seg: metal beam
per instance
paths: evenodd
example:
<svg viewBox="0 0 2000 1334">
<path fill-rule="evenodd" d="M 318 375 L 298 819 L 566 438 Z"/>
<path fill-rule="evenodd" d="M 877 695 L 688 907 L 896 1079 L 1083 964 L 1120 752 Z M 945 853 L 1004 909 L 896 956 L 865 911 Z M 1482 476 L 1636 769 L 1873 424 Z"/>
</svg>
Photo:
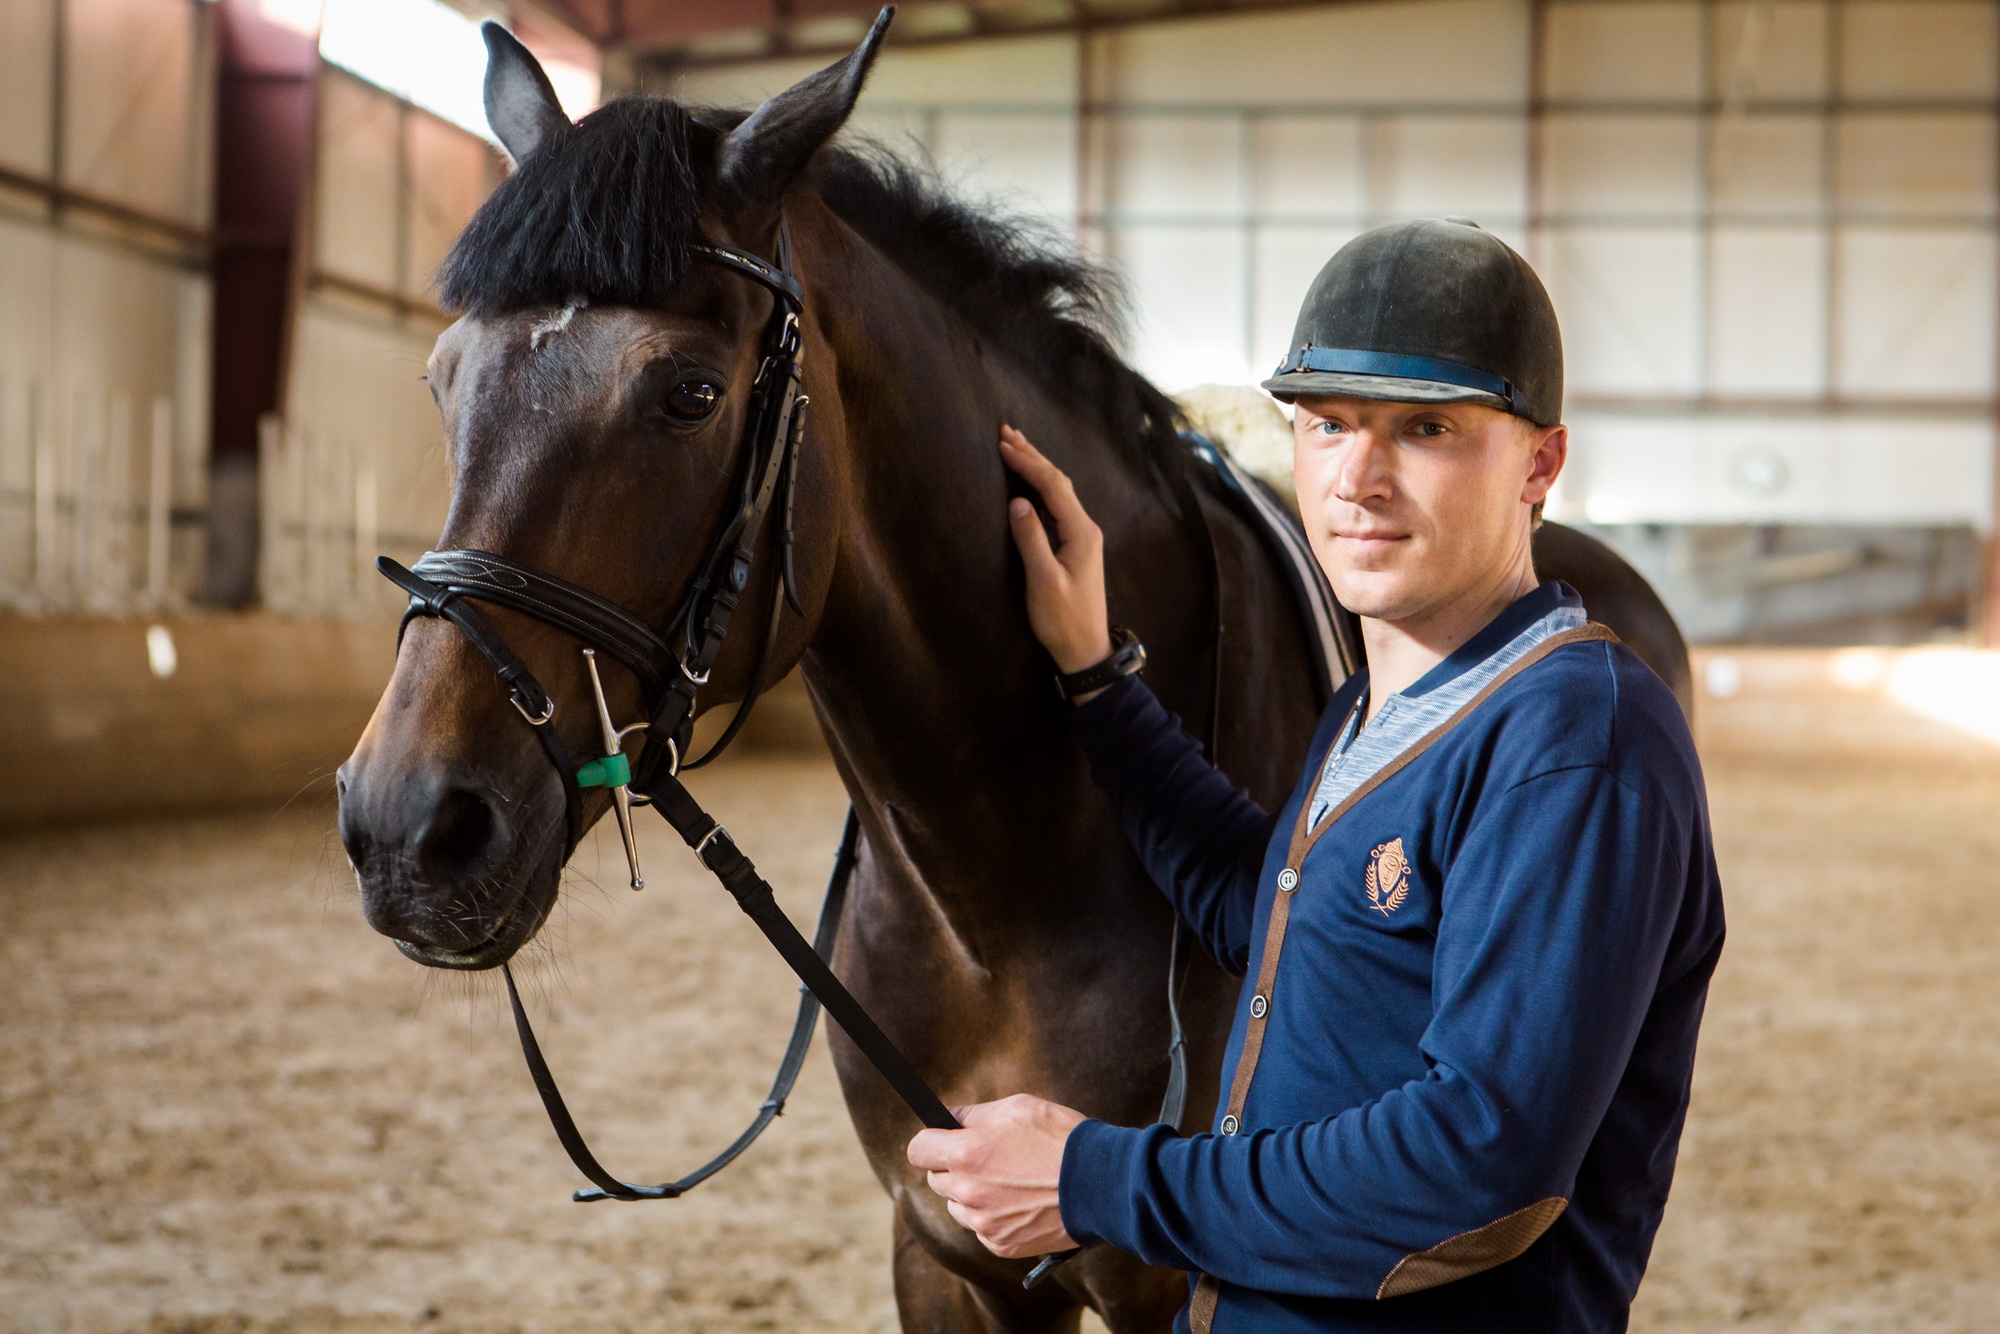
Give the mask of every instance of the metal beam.
<svg viewBox="0 0 2000 1334">
<path fill-rule="evenodd" d="M 314 164 L 316 96 L 319 63 L 316 34 L 273 23 L 258 0 L 218 0 L 219 37 L 215 172 L 215 239 L 212 266 L 210 516 L 206 595 L 211 602 L 240 607 L 254 600 L 257 590 L 259 421 L 282 409 L 287 359 L 302 275 L 298 252 Z"/>
</svg>

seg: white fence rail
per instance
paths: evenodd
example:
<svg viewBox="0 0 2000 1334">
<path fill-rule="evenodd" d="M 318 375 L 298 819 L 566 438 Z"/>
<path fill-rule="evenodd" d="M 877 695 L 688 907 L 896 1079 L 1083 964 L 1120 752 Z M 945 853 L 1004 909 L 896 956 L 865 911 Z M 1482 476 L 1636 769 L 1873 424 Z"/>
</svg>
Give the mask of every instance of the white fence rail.
<svg viewBox="0 0 2000 1334">
<path fill-rule="evenodd" d="M 174 566 L 176 408 L 171 398 L 77 388 L 61 394 L 36 377 L 0 377 L 0 603 L 28 612 L 82 611 L 114 614 L 163 608 L 186 601 L 187 587 Z"/>
<path fill-rule="evenodd" d="M 315 617 L 375 617 L 395 609 L 405 599 L 375 571 L 374 559 L 383 548 L 379 527 L 378 470 L 372 449 L 352 439 L 330 439 L 269 414 L 260 424 L 260 587 L 263 605 L 279 614 Z"/>
</svg>

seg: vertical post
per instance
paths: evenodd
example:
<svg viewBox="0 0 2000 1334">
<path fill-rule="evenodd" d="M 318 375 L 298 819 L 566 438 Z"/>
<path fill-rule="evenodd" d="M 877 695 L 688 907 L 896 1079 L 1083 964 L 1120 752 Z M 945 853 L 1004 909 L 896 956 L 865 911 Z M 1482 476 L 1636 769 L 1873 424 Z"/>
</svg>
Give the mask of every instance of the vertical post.
<svg viewBox="0 0 2000 1334">
<path fill-rule="evenodd" d="M 93 581 L 92 547 L 96 529 L 94 498 L 99 485 L 97 470 L 98 443 L 102 433 L 102 416 L 93 410 L 88 391 L 80 388 L 74 392 L 70 434 L 71 452 L 73 457 L 71 594 L 74 602 L 80 605 L 88 599 Z"/>
<path fill-rule="evenodd" d="M 1540 272 L 1549 272 L 1550 257 L 1544 217 L 1546 92 L 1547 0 L 1530 0 L 1528 11 L 1528 58 L 1525 112 L 1526 158 L 1524 238 L 1529 261 Z"/>
<path fill-rule="evenodd" d="M 1719 121 L 1715 113 L 1716 83 L 1714 72 L 1717 22 L 1716 0 L 1702 0 L 1698 8 L 1698 54 L 1694 198 L 1695 290 L 1692 295 L 1694 348 L 1691 360 L 1695 393 L 1707 411 L 1713 383 L 1714 263 L 1714 199 L 1716 187 L 1715 141 Z"/>
<path fill-rule="evenodd" d="M 66 182 L 66 146 L 67 54 L 69 17 L 67 0 L 50 0 L 50 125 L 48 166 L 51 184 L 59 188 L 50 191 L 48 208 L 52 219 L 60 216 L 63 196 L 60 187 Z"/>
<path fill-rule="evenodd" d="M 373 595 L 378 584 L 373 562 L 377 551 L 379 523 L 376 472 L 372 446 L 364 438 L 355 447 L 354 536 L 354 599 L 357 612 L 363 614 L 376 599 Z"/>
<path fill-rule="evenodd" d="M 1994 437 L 1989 447 L 1989 505 L 1984 547 L 1983 578 L 1978 615 L 1978 632 L 1985 648 L 2000 650 L 2000 364 L 1996 364 L 1989 417 Z M 2000 90 L 1996 90 L 1996 98 L 1988 113 L 1994 121 L 2000 122 Z M 1995 288 L 1995 328 L 2000 331 L 2000 288 Z M 1996 229 L 1990 241 L 2000 248 L 2000 229 Z M 2000 162 L 1996 162 L 1996 181 L 2000 181 Z M 1996 337 L 1996 352 L 2000 354 L 2000 337 Z M 1996 33 L 1996 43 L 2000 45 L 2000 33 Z"/>
<path fill-rule="evenodd" d="M 1258 252 L 1260 236 L 1257 161 L 1260 115 L 1257 110 L 1246 108 L 1239 113 L 1239 190 L 1243 212 L 1241 257 L 1243 290 L 1242 296 L 1243 342 L 1246 368 L 1253 381 L 1259 377 L 1257 340 L 1259 267 Z"/>
<path fill-rule="evenodd" d="M 4 380 L 0 380 L 0 487 L 12 479 L 15 438 L 8 409 L 12 397 Z M 0 597 L 11 603 L 19 601 L 26 589 L 12 579 L 11 560 L 12 554 L 11 527 L 11 523 L 0 526 L 0 536 L 8 539 L 0 542 Z M 24 496 L 23 512 L 27 521 L 22 525 L 24 532 L 31 534 L 32 502 Z M 11 511 L 15 497 L 0 490 L 0 512 Z"/>
<path fill-rule="evenodd" d="M 1075 153 L 1075 233 L 1078 249 L 1102 253 L 1104 247 L 1092 236 L 1099 202 L 1097 196 L 1097 83 L 1095 75 L 1097 36 L 1088 23 L 1079 23 L 1076 30 Z"/>
<path fill-rule="evenodd" d="M 145 603 L 152 608 L 164 607 L 169 595 L 174 448 L 173 401 L 165 396 L 156 396 L 152 405 L 149 446 L 147 500 L 145 523 L 146 544 L 145 563 Z"/>
<path fill-rule="evenodd" d="M 53 599 L 59 586 L 58 463 L 51 398 L 48 388 L 39 381 L 30 380 L 28 405 L 29 445 L 33 464 L 33 538 L 34 556 L 33 585 L 38 601 L 45 604 Z"/>
<path fill-rule="evenodd" d="M 210 497 L 206 595 L 223 605 L 246 606 L 257 596 L 259 518 L 257 468 L 263 417 L 283 410 L 287 358 L 299 296 L 299 243 L 312 170 L 318 65 L 317 30 L 276 21 L 258 0 L 216 0 L 215 13 L 219 25 L 215 176 L 215 246 L 212 270 Z"/>
<path fill-rule="evenodd" d="M 134 591 L 137 554 L 133 533 L 136 526 L 131 508 L 134 434 L 131 398 L 126 393 L 113 393 L 108 402 L 102 454 L 98 535 L 93 552 L 97 570 L 95 598 L 108 609 L 124 609 Z"/>
<path fill-rule="evenodd" d="M 1836 185 L 1839 109 L 1845 102 L 1840 87 L 1841 69 L 1842 17 L 1840 0 L 1826 0 L 1823 34 L 1823 85 L 1821 97 L 1819 208 L 1824 250 L 1822 258 L 1825 345 L 1822 350 L 1822 405 L 1829 408 L 1840 395 L 1840 306 L 1841 266 Z"/>
<path fill-rule="evenodd" d="M 293 444 L 297 456 L 298 504 L 301 532 L 302 610 L 311 615 L 323 614 L 326 602 L 328 531 L 326 504 L 331 472 L 316 433 L 302 426 L 295 428 Z"/>
<path fill-rule="evenodd" d="M 258 467 L 249 479 L 259 492 L 255 515 L 260 525 L 259 539 L 254 550 L 259 572 L 257 592 L 266 608 L 278 609 L 286 603 L 283 555 L 286 523 L 284 514 L 286 494 L 283 444 L 280 418 L 274 413 L 266 413 L 258 422 Z"/>
</svg>

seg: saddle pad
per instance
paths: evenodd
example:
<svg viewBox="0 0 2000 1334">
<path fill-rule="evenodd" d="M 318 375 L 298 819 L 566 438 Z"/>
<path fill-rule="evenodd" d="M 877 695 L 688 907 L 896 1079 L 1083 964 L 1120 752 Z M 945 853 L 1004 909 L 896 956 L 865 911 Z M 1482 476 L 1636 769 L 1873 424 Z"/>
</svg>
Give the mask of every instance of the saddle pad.
<svg viewBox="0 0 2000 1334">
<path fill-rule="evenodd" d="M 1268 486 L 1239 466 L 1224 450 L 1206 436 L 1190 431 L 1182 433 L 1195 457 L 1216 483 L 1214 492 L 1261 535 L 1290 586 L 1315 660 L 1315 678 L 1324 683 L 1323 706 L 1362 662 L 1359 629 L 1352 614 L 1338 604 L 1297 519 Z"/>
</svg>

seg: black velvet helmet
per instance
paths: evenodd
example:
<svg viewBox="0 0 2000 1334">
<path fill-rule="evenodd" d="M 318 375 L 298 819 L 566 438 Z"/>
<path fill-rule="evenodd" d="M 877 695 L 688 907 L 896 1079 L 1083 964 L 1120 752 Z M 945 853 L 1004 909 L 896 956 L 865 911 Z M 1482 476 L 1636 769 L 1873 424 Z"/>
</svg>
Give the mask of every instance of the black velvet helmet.
<svg viewBox="0 0 2000 1334">
<path fill-rule="evenodd" d="M 1318 274 L 1300 311 L 1289 355 L 1262 388 L 1284 402 L 1315 393 L 1414 403 L 1480 402 L 1548 427 L 1561 421 L 1563 373 L 1561 338 L 1552 303 L 1534 270 L 1506 244 L 1465 218 L 1393 224 L 1364 233 L 1343 247 Z"/>
</svg>

